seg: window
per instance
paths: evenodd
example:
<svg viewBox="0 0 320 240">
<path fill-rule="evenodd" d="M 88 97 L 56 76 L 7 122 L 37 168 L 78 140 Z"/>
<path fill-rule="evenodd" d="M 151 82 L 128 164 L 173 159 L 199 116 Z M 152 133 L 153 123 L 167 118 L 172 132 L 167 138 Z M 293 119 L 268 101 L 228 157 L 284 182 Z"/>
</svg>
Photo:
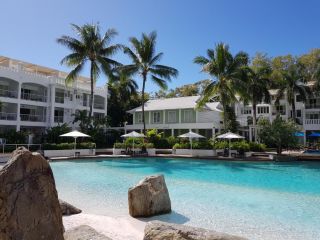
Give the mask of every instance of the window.
<svg viewBox="0 0 320 240">
<path fill-rule="evenodd" d="M 267 106 L 260 106 L 256 109 L 258 109 L 258 114 L 268 114 L 269 112 L 269 107 Z"/>
<path fill-rule="evenodd" d="M 279 114 L 284 115 L 286 114 L 286 109 L 284 105 L 277 105 L 276 108 L 277 113 L 281 113 Z"/>
<path fill-rule="evenodd" d="M 250 107 L 245 107 L 241 109 L 241 114 L 251 114 L 251 110 L 252 111 Z"/>
<path fill-rule="evenodd" d="M 176 123 L 177 121 L 177 116 L 176 111 L 168 111 L 168 122 L 171 123 Z"/>
<path fill-rule="evenodd" d="M 160 123 L 160 112 L 154 112 L 153 111 L 152 116 L 153 123 Z"/>
<path fill-rule="evenodd" d="M 193 120 L 192 110 L 184 110 L 184 122 L 185 122 L 189 123 L 194 121 Z"/>
<path fill-rule="evenodd" d="M 296 102 L 302 102 L 302 98 L 300 94 L 296 95 Z"/>
<path fill-rule="evenodd" d="M 302 113 L 301 110 L 296 110 L 296 116 L 297 118 L 301 118 L 302 117 Z"/>
<path fill-rule="evenodd" d="M 137 123 L 142 123 L 143 122 L 142 117 L 142 112 L 138 112 L 137 114 L 136 112 L 137 118 Z"/>
</svg>

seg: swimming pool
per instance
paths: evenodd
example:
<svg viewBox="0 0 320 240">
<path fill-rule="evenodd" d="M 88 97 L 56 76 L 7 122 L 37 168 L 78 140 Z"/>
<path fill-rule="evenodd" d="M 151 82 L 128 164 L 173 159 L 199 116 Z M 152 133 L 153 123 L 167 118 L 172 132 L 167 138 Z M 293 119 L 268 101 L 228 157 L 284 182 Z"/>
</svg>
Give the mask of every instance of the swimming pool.
<svg viewBox="0 0 320 240">
<path fill-rule="evenodd" d="M 176 159 L 138 158 L 134 159 L 112 159 L 51 162 L 56 181 L 59 197 L 76 205 L 88 213 L 112 216 L 128 216 L 127 193 L 129 187 L 134 185 L 144 177 L 151 174 L 160 173 L 164 174 L 171 198 L 173 214 L 156 217 L 156 219 L 202 227 L 247 237 L 251 239 L 296 240 L 300 239 L 309 240 L 319 239 L 320 233 L 320 163 L 308 162 L 281 163 L 267 162 L 250 162 L 220 161 L 188 159 Z"/>
</svg>

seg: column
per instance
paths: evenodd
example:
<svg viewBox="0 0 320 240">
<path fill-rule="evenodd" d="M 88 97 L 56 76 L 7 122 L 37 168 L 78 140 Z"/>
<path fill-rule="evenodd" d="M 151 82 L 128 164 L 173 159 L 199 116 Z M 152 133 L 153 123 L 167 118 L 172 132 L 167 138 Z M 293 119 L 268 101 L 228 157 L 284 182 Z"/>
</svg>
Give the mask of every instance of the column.
<svg viewBox="0 0 320 240">
<path fill-rule="evenodd" d="M 171 136 L 174 136 L 174 129 L 171 129 Z"/>
<path fill-rule="evenodd" d="M 163 124 L 167 123 L 166 122 L 166 110 L 163 110 Z"/>
<path fill-rule="evenodd" d="M 54 85 L 50 85 L 50 107 L 51 105 L 49 116 L 50 122 L 50 126 L 51 128 L 54 124 L 54 118 L 55 102 L 55 87 Z"/>
<path fill-rule="evenodd" d="M 182 117 L 181 113 L 181 109 L 179 109 L 179 122 L 180 124 L 182 122 L 181 115 Z"/>
<path fill-rule="evenodd" d="M 212 138 L 215 138 L 215 127 L 213 127 L 212 130 Z"/>
<path fill-rule="evenodd" d="M 20 110 L 21 104 L 20 106 L 21 98 L 21 88 L 22 84 L 23 83 L 19 82 L 18 87 L 18 96 L 17 111 L 17 122 L 16 131 L 20 131 L 21 120 L 20 117 Z"/>
</svg>

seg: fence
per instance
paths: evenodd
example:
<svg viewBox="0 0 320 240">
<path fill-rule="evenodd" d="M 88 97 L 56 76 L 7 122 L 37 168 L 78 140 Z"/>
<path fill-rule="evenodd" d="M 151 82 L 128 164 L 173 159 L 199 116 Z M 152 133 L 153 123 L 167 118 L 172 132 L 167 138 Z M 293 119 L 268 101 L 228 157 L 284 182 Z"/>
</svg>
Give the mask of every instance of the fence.
<svg viewBox="0 0 320 240">
<path fill-rule="evenodd" d="M 6 151 L 10 152 L 16 149 L 21 146 L 23 146 L 27 148 L 29 150 L 33 150 L 33 151 L 37 150 L 41 150 L 41 144 L 1 144 L 2 148 L 2 151 L 3 155 Z"/>
</svg>

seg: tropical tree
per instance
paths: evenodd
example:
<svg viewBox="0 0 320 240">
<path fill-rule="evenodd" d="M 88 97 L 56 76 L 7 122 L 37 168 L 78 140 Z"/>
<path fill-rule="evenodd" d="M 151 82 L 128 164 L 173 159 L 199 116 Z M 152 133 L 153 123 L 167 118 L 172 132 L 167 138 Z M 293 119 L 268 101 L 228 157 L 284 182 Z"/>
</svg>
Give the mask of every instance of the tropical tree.
<svg viewBox="0 0 320 240">
<path fill-rule="evenodd" d="M 57 39 L 57 42 L 67 47 L 72 52 L 61 60 L 61 63 L 74 68 L 66 77 L 66 83 L 69 84 L 76 80 L 80 73 L 84 68 L 87 62 L 90 62 L 90 74 L 91 88 L 90 105 L 89 116 L 91 119 L 94 100 L 94 85 L 101 72 L 108 76 L 111 76 L 113 67 L 121 65 L 118 62 L 110 58 L 112 56 L 119 50 L 120 46 L 119 44 L 115 44 L 111 45 L 111 41 L 117 33 L 116 30 L 112 29 L 107 30 L 102 36 L 100 32 L 100 28 L 98 24 L 86 24 L 82 26 L 79 26 L 75 24 L 71 24 L 73 29 L 79 38 L 75 38 L 64 35 Z"/>
<path fill-rule="evenodd" d="M 148 35 L 143 33 L 140 41 L 136 37 L 131 37 L 129 40 L 133 48 L 128 47 L 124 47 L 124 53 L 128 55 L 132 62 L 132 64 L 122 67 L 124 71 L 135 74 L 139 74 L 142 78 L 142 110 L 143 130 L 144 134 L 146 133 L 145 114 L 144 108 L 145 100 L 145 86 L 148 79 L 149 78 L 162 89 L 167 89 L 167 81 L 171 81 L 172 77 L 177 77 L 179 71 L 169 66 L 161 65 L 159 63 L 164 53 L 161 52 L 157 54 L 155 50 L 156 44 L 156 39 L 157 35 L 156 32 L 152 32 Z"/>
<path fill-rule="evenodd" d="M 297 63 L 295 63 L 288 67 L 286 70 L 282 71 L 281 75 L 281 79 L 279 84 L 279 88 L 276 97 L 276 104 L 279 104 L 280 99 L 284 97 L 284 95 L 286 95 L 286 99 L 289 104 L 290 104 L 292 112 L 292 116 L 291 116 L 294 121 L 296 121 L 295 98 L 296 93 L 300 94 L 301 100 L 305 102 L 309 94 L 311 93 L 309 88 L 305 83 L 306 81 L 305 76 L 301 70 L 301 66 Z"/>
<path fill-rule="evenodd" d="M 245 88 L 245 81 L 243 81 L 245 72 L 244 70 L 248 63 L 248 55 L 243 52 L 239 52 L 234 56 L 230 53 L 228 45 L 221 43 L 216 45 L 215 49 L 208 49 L 207 52 L 208 58 L 203 56 L 199 56 L 194 59 L 194 63 L 196 63 L 202 66 L 202 71 L 207 73 L 214 78 L 212 82 L 206 87 L 198 103 L 198 108 L 202 107 L 211 99 L 218 96 L 219 100 L 221 103 L 224 113 L 228 111 L 231 104 L 237 101 L 236 94 L 242 91 L 243 92 Z M 227 120 L 228 114 L 223 114 L 224 124 L 224 129 L 227 130 Z"/>
<path fill-rule="evenodd" d="M 270 75 L 272 71 L 271 65 L 263 63 L 259 60 L 260 56 L 258 54 L 253 60 L 252 65 L 247 68 L 246 85 L 245 92 L 242 94 L 244 102 L 249 102 L 252 104 L 253 122 L 253 126 L 256 126 L 257 122 L 257 104 L 262 102 L 269 103 L 270 101 L 270 95 L 269 91 L 270 87 Z"/>
<path fill-rule="evenodd" d="M 298 143 L 298 139 L 295 135 L 295 132 L 299 131 L 299 129 L 293 120 L 287 121 L 284 120 L 278 115 L 275 120 L 271 123 L 268 119 L 260 119 L 258 123 L 260 129 L 259 133 L 259 137 L 261 141 L 270 147 L 276 147 L 278 152 L 276 153 L 281 154 L 283 148 L 290 147 L 296 147 Z"/>
<path fill-rule="evenodd" d="M 115 73 L 113 78 L 111 78 L 108 84 L 108 112 L 110 117 L 109 122 L 111 126 L 116 127 L 123 126 L 123 123 L 128 121 L 129 119 L 128 113 L 125 111 L 132 109 L 141 105 L 137 99 L 139 98 L 137 90 L 138 90 L 138 86 L 135 80 L 124 72 L 119 72 L 119 71 Z"/>
</svg>

